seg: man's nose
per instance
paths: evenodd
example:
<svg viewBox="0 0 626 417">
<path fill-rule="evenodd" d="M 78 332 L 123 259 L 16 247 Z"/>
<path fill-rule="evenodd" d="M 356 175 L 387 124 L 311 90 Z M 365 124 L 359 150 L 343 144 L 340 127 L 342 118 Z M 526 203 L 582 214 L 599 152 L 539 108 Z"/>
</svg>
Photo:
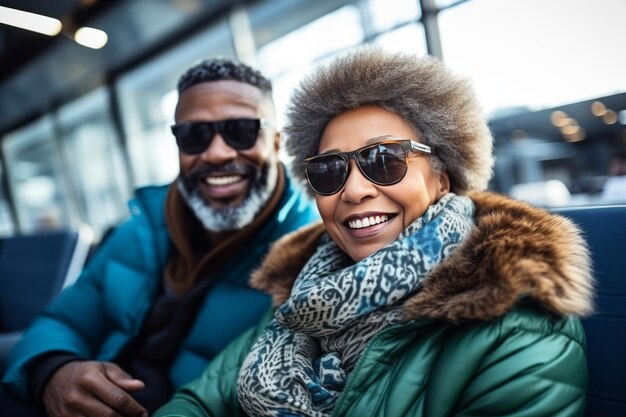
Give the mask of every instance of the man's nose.
<svg viewBox="0 0 626 417">
<path fill-rule="evenodd" d="M 237 151 L 226 143 L 221 135 L 219 133 L 215 134 L 208 147 L 205 149 L 201 155 L 202 160 L 215 165 L 220 165 L 236 158 L 237 156 Z"/>
</svg>

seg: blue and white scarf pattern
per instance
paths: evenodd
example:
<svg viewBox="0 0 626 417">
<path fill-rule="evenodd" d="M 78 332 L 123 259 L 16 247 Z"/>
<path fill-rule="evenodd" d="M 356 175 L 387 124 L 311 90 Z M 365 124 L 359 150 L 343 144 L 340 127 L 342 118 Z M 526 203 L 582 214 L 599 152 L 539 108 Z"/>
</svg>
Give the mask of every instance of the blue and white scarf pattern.
<svg viewBox="0 0 626 417">
<path fill-rule="evenodd" d="M 423 278 L 430 270 L 448 256 L 469 233 L 473 225 L 474 206 L 470 199 L 449 193 L 431 206 L 394 241 L 358 263 L 354 263 L 327 235 L 323 236 L 316 250 L 294 282 L 290 297 L 276 312 L 274 317 L 252 348 L 241 368 L 238 381 L 238 398 L 245 412 L 252 417 L 268 416 L 289 417 L 301 416 L 322 417 L 330 415 L 349 375 L 368 341 L 384 328 L 401 320 L 401 305 L 407 297 L 419 290 Z"/>
</svg>

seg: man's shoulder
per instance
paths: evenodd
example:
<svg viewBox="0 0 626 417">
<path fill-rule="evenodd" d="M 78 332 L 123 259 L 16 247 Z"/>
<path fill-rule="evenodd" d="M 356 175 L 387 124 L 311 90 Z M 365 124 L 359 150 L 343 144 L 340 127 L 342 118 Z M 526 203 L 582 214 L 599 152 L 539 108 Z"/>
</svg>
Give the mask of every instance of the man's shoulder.
<svg viewBox="0 0 626 417">
<path fill-rule="evenodd" d="M 128 203 L 131 214 L 135 216 L 141 214 L 141 212 L 147 212 L 151 218 L 164 216 L 164 209 L 165 202 L 170 185 L 166 184 L 164 185 L 148 185 L 137 188 L 134 193 L 134 197 Z"/>
<path fill-rule="evenodd" d="M 158 201 L 162 204 L 167 194 L 170 184 L 164 184 L 160 185 L 147 185 L 136 188 L 134 194 L 134 198 L 143 201 L 150 201 L 154 200 Z"/>
<path fill-rule="evenodd" d="M 296 228 L 312 222 L 319 219 L 319 215 L 314 202 L 303 191 L 301 187 L 293 181 L 288 172 L 286 172 L 286 187 L 280 202 L 280 207 L 276 217 L 282 222 L 290 219 L 296 223 Z"/>
</svg>

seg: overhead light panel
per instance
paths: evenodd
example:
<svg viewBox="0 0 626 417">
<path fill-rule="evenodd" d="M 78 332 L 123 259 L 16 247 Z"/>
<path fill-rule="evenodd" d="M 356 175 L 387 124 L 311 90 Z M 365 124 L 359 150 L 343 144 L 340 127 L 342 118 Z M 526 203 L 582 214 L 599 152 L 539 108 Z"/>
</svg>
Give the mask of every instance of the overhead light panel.
<svg viewBox="0 0 626 417">
<path fill-rule="evenodd" d="M 95 49 L 99 49 L 103 47 L 107 43 L 108 39 L 108 35 L 103 31 L 98 29 L 87 27 L 81 27 L 75 32 L 74 36 L 74 40 L 78 43 L 84 46 Z"/>
<path fill-rule="evenodd" d="M 62 23 L 57 19 L 33 13 L 23 11 L 2 6 L 0 6 L 0 23 L 32 31 L 50 36 L 55 36 L 62 30 Z"/>
</svg>

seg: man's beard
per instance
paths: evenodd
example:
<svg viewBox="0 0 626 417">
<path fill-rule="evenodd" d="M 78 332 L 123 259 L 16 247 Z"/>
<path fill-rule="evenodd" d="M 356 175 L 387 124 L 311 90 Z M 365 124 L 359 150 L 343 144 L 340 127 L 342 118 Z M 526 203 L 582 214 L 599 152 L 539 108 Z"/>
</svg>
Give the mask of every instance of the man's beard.
<svg viewBox="0 0 626 417">
<path fill-rule="evenodd" d="M 244 167 L 251 177 L 251 183 L 247 194 L 239 205 L 235 207 L 214 208 L 207 203 L 202 196 L 198 187 L 198 179 L 209 172 L 218 170 L 222 173 L 234 172 L 241 173 L 242 167 L 232 163 L 218 167 L 208 166 L 185 177 L 181 176 L 177 182 L 177 186 L 184 200 L 207 230 L 214 232 L 218 232 L 239 230 L 252 223 L 256 216 L 267 203 L 271 197 L 277 183 L 278 173 L 278 163 L 269 160 L 261 169 L 255 169 L 251 167 Z"/>
</svg>

